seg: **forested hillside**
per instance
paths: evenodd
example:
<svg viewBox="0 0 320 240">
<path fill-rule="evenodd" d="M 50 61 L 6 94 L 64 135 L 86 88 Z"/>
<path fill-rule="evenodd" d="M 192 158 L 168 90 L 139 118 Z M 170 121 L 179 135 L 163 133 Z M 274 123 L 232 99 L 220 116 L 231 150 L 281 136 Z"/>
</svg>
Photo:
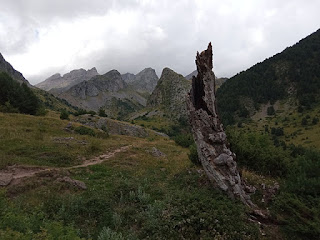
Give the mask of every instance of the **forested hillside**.
<svg viewBox="0 0 320 240">
<path fill-rule="evenodd" d="M 219 111 L 225 124 L 230 124 L 235 123 L 235 118 L 248 117 L 258 110 L 261 105 L 270 102 L 271 106 L 278 100 L 291 97 L 297 100 L 297 107 L 304 108 L 310 108 L 312 104 L 317 103 L 320 99 L 320 29 L 318 31 L 305 38 L 293 46 L 286 49 L 282 52 L 262 62 L 257 64 L 245 71 L 241 72 L 230 79 L 218 89 L 217 94 Z"/>
</svg>

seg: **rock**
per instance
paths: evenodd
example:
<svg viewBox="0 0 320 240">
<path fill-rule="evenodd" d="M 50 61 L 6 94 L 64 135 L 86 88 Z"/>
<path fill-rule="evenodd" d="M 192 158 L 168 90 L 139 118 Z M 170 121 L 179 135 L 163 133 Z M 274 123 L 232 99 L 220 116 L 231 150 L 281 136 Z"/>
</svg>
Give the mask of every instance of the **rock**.
<svg viewBox="0 0 320 240">
<path fill-rule="evenodd" d="M 245 191 L 245 187 L 242 181 L 237 167 L 235 154 L 230 150 L 226 135 L 216 109 L 215 82 L 215 76 L 212 70 L 212 47 L 210 42 L 207 50 L 197 54 L 196 58 L 197 72 L 197 77 L 193 77 L 192 82 L 192 87 L 187 98 L 187 108 L 194 138 L 197 146 L 198 154 L 201 163 L 208 177 L 213 185 L 226 192 L 232 198 L 240 200 L 249 207 L 256 208 L 256 206 L 251 202 L 250 197 Z"/>
<path fill-rule="evenodd" d="M 105 74 L 92 77 L 89 81 L 83 81 L 73 86 L 68 90 L 58 94 L 57 96 L 64 99 L 74 106 L 84 109 L 98 112 L 101 107 L 106 111 L 107 116 L 116 118 L 121 117 L 135 111 L 142 109 L 146 104 L 146 96 L 144 96 L 129 87 L 127 83 L 123 80 L 120 73 L 116 70 L 111 70 Z"/>
<path fill-rule="evenodd" d="M 61 177 L 56 179 L 56 181 L 64 183 L 67 183 L 73 186 L 83 190 L 86 190 L 87 188 L 84 182 L 77 180 L 71 179 L 70 177 L 64 176 L 66 177 Z"/>
<path fill-rule="evenodd" d="M 8 186 L 11 182 L 13 179 L 13 174 L 11 173 L 0 173 L 0 186 Z"/>
<path fill-rule="evenodd" d="M 108 133 L 108 134 L 125 135 L 144 138 L 148 136 L 149 136 L 148 132 L 142 127 L 119 121 L 103 117 L 93 116 L 86 114 L 85 115 L 81 115 L 77 117 L 76 117 L 74 121 L 79 122 L 85 125 L 96 128 L 101 129 L 105 128 Z"/>
<path fill-rule="evenodd" d="M 147 152 L 151 153 L 154 157 L 164 157 L 167 155 L 165 154 L 155 147 L 151 147 L 153 148 Z"/>
<path fill-rule="evenodd" d="M 162 72 L 161 76 L 154 90 L 148 99 L 147 103 L 147 107 L 155 108 L 153 107 L 159 108 L 164 110 L 165 114 L 174 119 L 186 118 L 187 114 L 186 103 L 186 96 L 191 85 L 190 81 L 187 80 L 181 75 L 168 68 L 164 68 Z"/>
<path fill-rule="evenodd" d="M 72 132 L 72 127 L 73 129 L 72 125 L 72 124 L 73 123 L 69 122 L 64 129 L 64 130 L 68 132 Z"/>
<path fill-rule="evenodd" d="M 156 86 L 159 79 L 154 69 L 150 68 L 146 68 L 140 72 L 136 75 L 129 73 L 123 74 L 122 77 L 125 82 L 134 89 L 139 92 L 143 92 L 152 93 L 152 92 Z"/>
<path fill-rule="evenodd" d="M 90 80 L 93 76 L 99 75 L 96 69 L 97 68 L 93 68 L 89 70 L 80 69 L 72 70 L 71 72 L 67 73 L 62 76 L 61 75 L 60 73 L 55 74 L 48 78 L 44 81 L 37 84 L 36 83 L 36 87 L 38 87 L 44 90 L 49 91 L 50 91 L 55 94 L 60 93 L 67 90 L 73 86 L 81 82 Z"/>
<path fill-rule="evenodd" d="M 10 63 L 5 60 L 1 53 L 0 54 L 0 72 L 4 72 L 8 74 L 8 75 L 12 77 L 12 78 L 20 83 L 26 83 L 29 87 L 31 86 L 30 84 L 24 77 L 21 73 L 14 69 Z"/>
</svg>

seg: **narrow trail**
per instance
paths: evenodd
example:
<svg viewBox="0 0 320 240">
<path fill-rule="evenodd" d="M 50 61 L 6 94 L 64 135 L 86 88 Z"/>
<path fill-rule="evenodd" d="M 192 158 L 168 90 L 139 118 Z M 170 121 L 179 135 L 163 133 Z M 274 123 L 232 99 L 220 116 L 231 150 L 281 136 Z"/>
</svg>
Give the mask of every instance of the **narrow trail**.
<svg viewBox="0 0 320 240">
<path fill-rule="evenodd" d="M 115 150 L 84 161 L 82 164 L 69 167 L 40 167 L 36 166 L 16 165 L 10 166 L 5 169 L 1 170 L 0 171 L 0 186 L 7 186 L 14 180 L 31 177 L 39 173 L 45 172 L 53 170 L 67 170 L 85 167 L 99 164 L 113 157 L 118 153 L 127 151 L 133 145 L 128 145 L 119 148 Z"/>
</svg>

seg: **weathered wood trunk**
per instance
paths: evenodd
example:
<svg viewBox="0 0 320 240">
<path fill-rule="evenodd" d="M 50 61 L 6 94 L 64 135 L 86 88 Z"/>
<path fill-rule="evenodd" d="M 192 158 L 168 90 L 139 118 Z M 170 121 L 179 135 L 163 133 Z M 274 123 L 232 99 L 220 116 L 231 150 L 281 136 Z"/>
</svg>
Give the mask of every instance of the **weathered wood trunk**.
<svg viewBox="0 0 320 240">
<path fill-rule="evenodd" d="M 189 119 L 196 144 L 199 158 L 204 169 L 211 182 L 217 187 L 226 192 L 230 197 L 235 199 L 238 198 L 245 204 L 250 207 L 256 207 L 251 201 L 249 195 L 244 191 L 245 187 L 242 183 L 237 167 L 236 161 L 236 155 L 230 150 L 225 131 L 217 113 L 216 105 L 215 86 L 215 76 L 212 70 L 212 47 L 210 42 L 208 48 L 208 49 L 200 53 L 202 54 L 197 53 L 196 60 L 198 75 L 192 79 L 192 88 L 187 98 L 187 107 L 189 115 Z"/>
</svg>

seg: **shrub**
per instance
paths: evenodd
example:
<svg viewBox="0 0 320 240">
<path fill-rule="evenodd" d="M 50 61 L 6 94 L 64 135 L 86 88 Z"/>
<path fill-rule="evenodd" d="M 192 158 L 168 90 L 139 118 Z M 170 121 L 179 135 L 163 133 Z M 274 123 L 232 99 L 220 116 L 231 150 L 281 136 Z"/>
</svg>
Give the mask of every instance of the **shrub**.
<svg viewBox="0 0 320 240">
<path fill-rule="evenodd" d="M 314 117 L 312 121 L 312 124 L 315 125 L 319 122 L 319 118 L 315 117 Z"/>
<path fill-rule="evenodd" d="M 109 228 L 104 227 L 100 233 L 98 237 L 98 240 L 125 240 L 125 238 L 121 235 L 123 234 L 115 232 L 108 227 Z"/>
<path fill-rule="evenodd" d="M 189 152 L 188 156 L 192 163 L 196 165 L 200 165 L 201 164 L 198 156 L 197 148 L 195 143 L 194 143 L 189 146 L 190 154 Z"/>
<path fill-rule="evenodd" d="M 107 114 L 106 114 L 104 109 L 103 108 L 99 108 L 99 116 L 102 117 L 107 117 Z"/>
<path fill-rule="evenodd" d="M 188 133 L 190 134 L 180 134 L 174 137 L 174 141 L 179 145 L 183 147 L 188 148 L 191 144 L 195 143 L 194 142 L 192 134 Z"/>
<path fill-rule="evenodd" d="M 77 116 L 87 114 L 87 111 L 83 109 L 78 109 L 77 112 L 74 113 L 74 116 Z"/>
<path fill-rule="evenodd" d="M 90 114 L 92 116 L 96 115 L 96 112 L 91 110 L 91 111 L 88 112 L 88 114 Z"/>
<path fill-rule="evenodd" d="M 271 130 L 271 134 L 275 135 L 276 136 L 283 136 L 284 135 L 284 131 L 283 128 L 280 127 L 276 128 L 272 127 Z"/>
<path fill-rule="evenodd" d="M 285 176 L 288 172 L 290 159 L 290 155 L 281 148 L 277 148 L 269 137 L 268 135 L 262 135 L 255 133 L 243 133 L 236 131 L 229 131 L 232 129 L 228 129 L 228 137 L 231 144 L 232 151 L 236 153 L 239 165 L 255 171 L 259 173 L 275 176 Z"/>
<path fill-rule="evenodd" d="M 275 110 L 273 106 L 271 106 L 267 108 L 267 115 L 269 115 L 270 116 L 275 114 Z"/>
<path fill-rule="evenodd" d="M 74 129 L 76 133 L 80 134 L 81 135 L 85 135 L 94 136 L 96 135 L 93 129 L 83 126 L 78 126 L 80 127 L 77 127 Z"/>
<path fill-rule="evenodd" d="M 62 109 L 60 113 L 60 119 L 65 120 L 70 120 L 69 117 L 69 113 L 65 110 L 67 109 Z"/>
<path fill-rule="evenodd" d="M 302 127 L 303 126 L 305 126 L 309 123 L 308 122 L 307 118 L 303 118 L 301 122 Z"/>
</svg>

